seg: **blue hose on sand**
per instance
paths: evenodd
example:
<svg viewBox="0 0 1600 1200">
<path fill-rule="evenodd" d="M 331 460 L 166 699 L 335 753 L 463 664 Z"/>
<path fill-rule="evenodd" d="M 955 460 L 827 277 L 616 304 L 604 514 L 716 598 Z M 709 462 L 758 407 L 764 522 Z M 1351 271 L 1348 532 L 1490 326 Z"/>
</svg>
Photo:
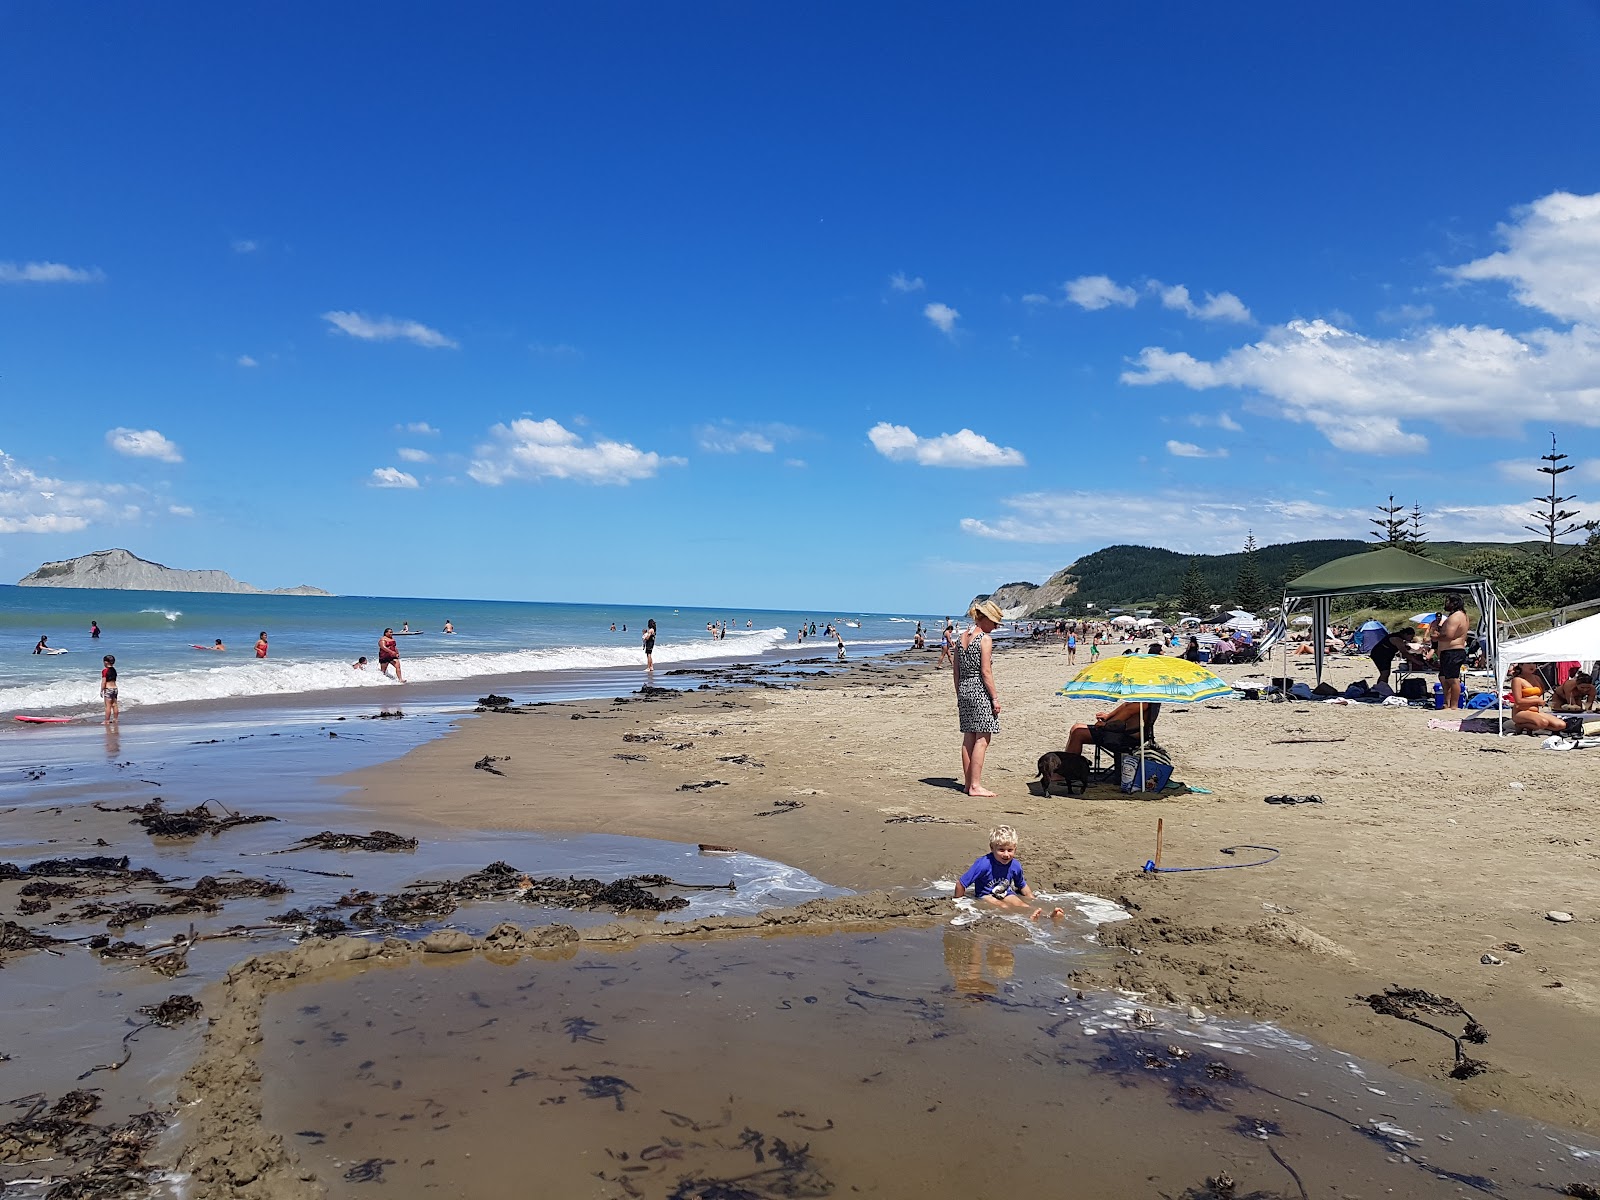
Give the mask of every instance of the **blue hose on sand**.
<svg viewBox="0 0 1600 1200">
<path fill-rule="evenodd" d="M 1147 860 L 1142 870 L 1147 873 L 1173 873 L 1243 868 L 1265 865 L 1277 859 L 1281 853 L 1277 848 L 1248 844 L 1242 844 L 1221 849 L 1221 853 L 1230 855 L 1241 849 L 1249 849 L 1267 852 L 1269 856 L 1255 861 L 1190 867 L 1158 867 L 1153 860 Z"/>
</svg>

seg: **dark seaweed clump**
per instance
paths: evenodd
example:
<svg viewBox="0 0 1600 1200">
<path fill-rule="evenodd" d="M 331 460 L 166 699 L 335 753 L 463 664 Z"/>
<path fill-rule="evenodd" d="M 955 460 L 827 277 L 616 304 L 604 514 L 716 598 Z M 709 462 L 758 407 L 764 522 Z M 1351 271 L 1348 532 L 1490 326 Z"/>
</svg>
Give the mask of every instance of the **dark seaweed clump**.
<svg viewBox="0 0 1600 1200">
<path fill-rule="evenodd" d="M 153 837 L 193 838 L 207 832 L 213 836 L 233 827 L 277 820 L 274 816 L 246 815 L 234 813 L 215 800 L 208 800 L 191 809 L 175 812 L 166 812 L 163 799 L 158 796 L 142 806 L 108 807 L 97 803 L 94 807 L 105 812 L 126 812 L 135 814 L 134 821 Z M 214 803 L 221 812 L 220 817 L 210 809 Z"/>
<path fill-rule="evenodd" d="M 1488 1030 L 1454 999 L 1418 989 L 1392 985 L 1381 992 L 1356 998 L 1372 1007 L 1374 1012 L 1419 1025 L 1451 1040 L 1455 1053 L 1455 1062 L 1449 1073 L 1452 1078 L 1469 1079 L 1484 1072 L 1489 1064 L 1466 1055 L 1463 1043 L 1484 1044 L 1489 1038 Z M 1463 1018 L 1465 1022 L 1463 1033 L 1457 1035 L 1421 1017 L 1419 1013 Z"/>
<path fill-rule="evenodd" d="M 414 851 L 418 844 L 417 839 L 381 830 L 375 830 L 366 835 L 327 831 L 305 838 L 277 853 L 284 853 L 313 847 L 331 850 L 348 850 L 353 849 L 375 852 L 399 852 Z"/>
<path fill-rule="evenodd" d="M 163 1113 L 152 1111 L 140 1113 L 121 1123 L 98 1125 L 81 1120 L 99 1107 L 99 1098 L 90 1089 L 65 1093 L 53 1106 L 43 1094 L 11 1102 L 13 1106 L 30 1105 L 23 1116 L 0 1125 L 0 1162 L 19 1164 L 50 1158 L 71 1160 L 73 1170 L 54 1174 L 44 1200 L 103 1200 L 148 1192 L 150 1181 L 145 1156 L 168 1121 Z"/>
</svg>

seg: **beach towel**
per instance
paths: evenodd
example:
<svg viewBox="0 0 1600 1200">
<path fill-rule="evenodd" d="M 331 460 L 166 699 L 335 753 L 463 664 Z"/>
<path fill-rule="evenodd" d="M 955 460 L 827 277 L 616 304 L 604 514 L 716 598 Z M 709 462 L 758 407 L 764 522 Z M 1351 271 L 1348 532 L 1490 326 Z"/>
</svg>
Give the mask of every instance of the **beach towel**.
<svg viewBox="0 0 1600 1200">
<path fill-rule="evenodd" d="M 1481 692 L 1472 695 L 1466 702 L 1465 707 L 1476 710 L 1481 710 L 1496 707 L 1497 697 L 1491 693 Z"/>
</svg>

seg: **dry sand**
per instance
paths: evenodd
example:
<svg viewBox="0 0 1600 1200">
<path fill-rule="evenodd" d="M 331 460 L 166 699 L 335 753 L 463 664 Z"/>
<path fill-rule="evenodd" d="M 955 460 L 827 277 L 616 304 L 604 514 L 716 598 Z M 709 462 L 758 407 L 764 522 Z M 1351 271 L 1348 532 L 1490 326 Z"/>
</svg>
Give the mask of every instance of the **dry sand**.
<svg viewBox="0 0 1600 1200">
<path fill-rule="evenodd" d="M 1177 762 L 1177 778 L 1212 792 L 1140 800 L 1102 788 L 1086 797 L 1040 797 L 1028 789 L 1036 758 L 1097 707 L 1053 695 L 1070 672 L 1060 647 L 1017 646 L 996 658 L 1004 715 L 984 779 L 999 797 L 972 800 L 956 789 L 959 745 L 950 678 L 924 657 L 859 664 L 845 677 L 786 691 L 695 692 L 663 698 L 547 705 L 522 714 L 487 714 L 396 762 L 352 775 L 352 801 L 380 813 L 458 828 L 607 832 L 728 845 L 794 865 L 841 887 L 925 889 L 932 880 L 953 878 L 984 850 L 989 826 L 1005 821 L 1022 831 L 1021 858 L 1036 889 L 1092 891 L 1126 903 L 1135 918 L 1107 928 L 1106 941 L 1127 953 L 1078 975 L 1079 986 L 1133 989 L 1154 1001 L 1255 1016 L 1448 1087 L 1466 1107 L 1505 1109 L 1580 1129 L 1600 1127 L 1600 1043 L 1590 1035 L 1600 998 L 1600 837 L 1584 754 L 1542 751 L 1536 740 L 1429 730 L 1432 711 L 1309 703 L 1228 702 L 1165 711 L 1157 735 Z M 1356 999 L 1393 983 L 1455 997 L 1490 1031 L 1488 1044 L 1471 1049 L 1490 1069 L 1464 1082 L 1447 1078 L 1454 1051 L 1438 1034 L 1376 1013 Z M 1153 853 L 1157 817 L 1166 820 L 1165 866 L 1229 863 L 1219 848 L 1252 842 L 1282 850 L 1277 861 L 1258 868 L 1149 876 L 1139 869 Z M 1334 660 L 1327 675 L 1336 684 L 1371 673 L 1367 660 Z M 1317 792 L 1323 805 L 1266 806 L 1265 795 Z M 483 755 L 501 756 L 502 777 L 472 768 Z M 1569 925 L 1546 920 L 1549 909 L 1576 914 Z"/>
</svg>

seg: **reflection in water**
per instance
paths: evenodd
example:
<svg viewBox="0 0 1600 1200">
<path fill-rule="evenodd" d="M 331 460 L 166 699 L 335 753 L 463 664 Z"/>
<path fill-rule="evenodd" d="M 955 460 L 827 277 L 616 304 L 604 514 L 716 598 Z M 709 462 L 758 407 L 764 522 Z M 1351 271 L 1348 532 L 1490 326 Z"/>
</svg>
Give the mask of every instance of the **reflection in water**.
<svg viewBox="0 0 1600 1200">
<path fill-rule="evenodd" d="M 105 752 L 108 760 L 113 761 L 120 757 L 121 738 L 119 726 L 115 725 L 104 726 L 105 746 Z"/>
<path fill-rule="evenodd" d="M 959 993 L 970 995 L 998 995 L 1002 981 L 1011 980 L 1015 970 L 1016 960 L 1012 939 L 990 932 L 980 932 L 977 927 L 946 927 L 943 938 L 944 963 Z"/>
</svg>

